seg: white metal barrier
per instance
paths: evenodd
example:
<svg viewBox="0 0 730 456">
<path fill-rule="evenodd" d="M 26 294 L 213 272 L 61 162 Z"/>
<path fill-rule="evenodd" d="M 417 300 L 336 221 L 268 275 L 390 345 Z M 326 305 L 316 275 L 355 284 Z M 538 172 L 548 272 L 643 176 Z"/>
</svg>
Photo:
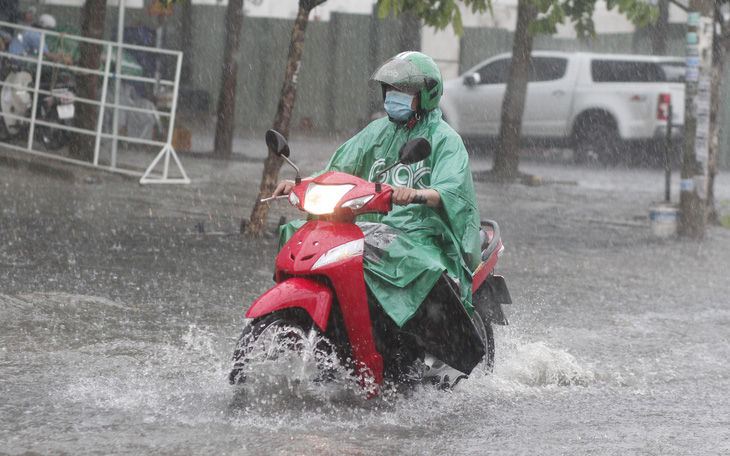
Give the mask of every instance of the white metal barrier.
<svg viewBox="0 0 730 456">
<path fill-rule="evenodd" d="M 9 53 L 7 49 L 0 52 L 3 61 L 21 63 L 34 67 L 33 86 L 23 86 L 0 80 L 0 91 L 5 87 L 30 92 L 32 99 L 30 117 L 25 113 L 1 112 L 2 119 L 16 119 L 28 123 L 28 135 L 25 147 L 1 140 L 0 144 L 8 148 L 77 165 L 102 169 L 113 172 L 139 177 L 142 184 L 159 183 L 191 183 L 172 144 L 173 139 L 181 66 L 183 56 L 182 52 L 119 43 L 48 31 L 0 21 L 0 30 L 12 31 L 13 36 L 27 32 L 40 34 L 40 50 L 45 49 L 49 37 L 78 44 L 84 42 L 102 46 L 102 53 L 105 62 L 102 68 L 94 70 L 77 66 L 54 62 L 44 57 L 43 52 L 38 52 L 38 56 L 28 56 Z M 101 100 L 92 100 L 75 95 L 74 102 L 98 106 L 98 116 L 95 130 L 91 130 L 49 122 L 36 118 L 40 97 L 51 95 L 51 90 L 41 89 L 41 75 L 44 67 L 101 76 Z M 35 149 L 34 133 L 37 125 L 55 128 L 96 137 L 92 163 L 59 154 Z M 164 58 L 175 62 L 174 79 L 153 78 L 123 73 L 124 58 L 123 51 L 139 51 L 153 56 L 157 59 Z M 169 111 L 159 111 L 155 108 L 133 106 L 120 104 L 122 81 L 152 85 L 156 94 L 161 91 L 172 91 Z M 155 138 L 147 139 L 120 132 L 118 121 L 121 113 L 132 113 L 145 114 L 168 119 L 164 142 Z M 121 141 L 126 143 L 160 147 L 160 151 L 143 173 L 130 166 L 120 165 L 118 158 L 118 145 Z M 111 140 L 110 156 L 106 164 L 101 159 L 102 139 Z M 104 132 L 106 109 L 111 109 L 113 116 L 111 132 Z M 107 97 L 110 92 L 110 80 L 114 83 L 114 102 L 108 102 Z M 178 170 L 176 174 L 171 173 L 171 159 Z M 116 55 L 115 66 L 112 70 L 112 55 Z"/>
</svg>

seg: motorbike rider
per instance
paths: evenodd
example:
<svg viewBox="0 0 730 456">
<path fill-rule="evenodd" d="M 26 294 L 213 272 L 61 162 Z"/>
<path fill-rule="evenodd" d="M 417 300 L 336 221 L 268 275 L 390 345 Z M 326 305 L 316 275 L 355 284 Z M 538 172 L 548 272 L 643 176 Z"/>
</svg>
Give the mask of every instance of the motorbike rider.
<svg viewBox="0 0 730 456">
<path fill-rule="evenodd" d="M 438 105 L 443 92 L 443 81 L 439 68 L 432 58 L 420 52 L 402 52 L 384 63 L 371 75 L 371 80 L 380 86 L 387 116 L 372 122 L 337 150 L 322 173 L 332 171 L 345 172 L 373 182 L 378 172 L 397 161 L 399 148 L 410 139 L 424 136 L 432 145 L 432 154 L 422 162 L 410 166 L 400 165 L 388 171 L 380 181 L 393 187 L 393 210 L 386 215 L 367 214 L 358 219 L 383 224 L 387 229 L 379 234 L 379 259 L 368 254 L 369 228 L 363 228 L 366 238 L 365 277 L 368 288 L 395 324 L 418 337 L 430 337 L 439 341 L 436 345 L 448 345 L 450 335 L 446 324 L 452 324 L 442 312 L 421 310 L 423 302 L 436 296 L 438 301 L 452 300 L 462 314 L 471 313 L 471 274 L 478 265 L 480 257 L 480 224 L 475 193 L 466 149 L 461 138 L 443 119 Z M 281 228 L 282 244 L 304 222 L 292 222 Z M 288 194 L 294 185 L 292 180 L 281 180 L 272 196 Z M 423 195 L 428 202 L 424 205 L 410 205 L 416 195 Z M 453 366 L 444 356 L 438 358 Z"/>
<path fill-rule="evenodd" d="M 34 30 L 23 30 L 10 38 L 8 46 L 8 52 L 12 54 L 24 56 L 31 56 L 36 55 L 40 52 L 41 42 L 41 32 Z M 42 14 L 34 25 L 40 28 L 51 30 L 55 29 L 57 23 L 54 17 L 49 14 Z M 73 63 L 69 56 L 57 54 L 50 52 L 47 45 L 44 45 L 43 52 L 44 57 L 52 61 L 62 63 L 69 65 Z M 9 35 L 5 32 L 5 39 Z"/>
<path fill-rule="evenodd" d="M 13 85 L 25 85 L 30 84 L 35 64 L 10 57 L 4 57 L 0 69 L 0 80 L 4 81 L 2 89 L 3 94 L 2 113 L 8 110 L 17 114 L 30 106 L 32 95 L 25 90 L 12 89 Z M 21 56 L 33 56 L 38 54 L 41 50 L 42 32 L 32 29 L 23 29 L 12 35 L 4 31 L 0 31 L 0 40 L 8 43 L 7 50 L 9 54 Z M 17 120 L 7 119 L 3 114 L 0 123 L 0 138 L 4 139 L 17 133 Z M 49 52 L 48 45 L 44 43 L 43 56 L 49 60 L 69 65 L 73 62 L 69 56 Z M 42 14 L 34 25 L 37 27 L 52 30 L 56 27 L 56 20 L 51 14 Z M 56 68 L 50 69 L 44 66 L 41 73 L 41 82 L 50 80 L 56 82 Z M 25 12 L 25 21 L 32 21 L 35 16 L 35 8 L 31 8 Z M 28 116 L 29 111 L 23 115 Z"/>
</svg>

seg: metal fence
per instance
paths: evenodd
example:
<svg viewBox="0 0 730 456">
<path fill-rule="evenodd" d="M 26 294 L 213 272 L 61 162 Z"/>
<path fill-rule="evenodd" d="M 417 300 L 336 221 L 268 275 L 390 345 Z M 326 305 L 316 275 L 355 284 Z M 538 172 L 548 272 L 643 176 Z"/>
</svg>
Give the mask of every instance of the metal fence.
<svg viewBox="0 0 730 456">
<path fill-rule="evenodd" d="M 0 82 L 0 94 L 9 103 L 11 96 L 24 96 L 30 106 L 28 110 L 14 111 L 10 108 L 0 111 L 0 117 L 5 124 L 19 125 L 17 132 L 0 141 L 0 146 L 73 164 L 139 177 L 142 184 L 159 183 L 190 183 L 173 145 L 173 139 L 182 57 L 181 52 L 99 40 L 18 25 L 0 21 L 0 29 L 7 32 L 7 36 L 17 41 L 15 46 L 1 52 L 3 72 Z M 58 72 L 93 74 L 100 78 L 100 100 L 92 100 L 73 94 L 73 107 L 81 103 L 98 107 L 97 121 L 93 130 L 37 118 L 39 104 L 45 99 L 58 94 L 53 85 L 43 88 L 41 82 L 44 71 L 54 79 Z M 35 133 L 38 127 L 57 129 L 72 133 L 94 136 L 93 160 L 89 162 L 70 157 L 62 151 L 41 150 Z M 73 56 L 81 42 L 101 46 L 104 64 L 100 69 L 83 68 L 74 63 L 61 63 L 52 60 L 43 52 L 30 55 L 17 53 L 20 44 L 29 44 L 30 39 L 39 41 L 38 49 Z M 132 53 L 147 55 L 156 61 L 158 69 L 165 67 L 166 71 L 156 71 L 153 76 L 144 73 L 134 59 L 127 56 Z M 139 154 L 132 154 L 133 147 L 149 147 L 160 148 L 159 153 L 144 170 L 138 166 Z M 129 131 L 130 119 L 136 117 L 141 130 Z M 135 156 L 135 160 L 123 160 L 119 145 L 126 145 L 126 155 Z M 20 74 L 24 72 L 29 76 L 8 78 L 12 74 Z M 165 107 L 158 110 L 161 98 Z M 170 169 L 172 160 L 176 168 Z M 64 117 L 74 114 L 65 112 Z M 49 42 L 56 47 L 51 50 Z"/>
</svg>

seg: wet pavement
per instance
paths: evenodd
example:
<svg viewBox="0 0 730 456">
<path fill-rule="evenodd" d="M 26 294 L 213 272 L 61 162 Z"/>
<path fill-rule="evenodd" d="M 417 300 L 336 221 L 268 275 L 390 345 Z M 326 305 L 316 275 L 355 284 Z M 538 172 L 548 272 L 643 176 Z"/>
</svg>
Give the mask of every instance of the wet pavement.
<svg viewBox="0 0 730 456">
<path fill-rule="evenodd" d="M 522 157 L 520 170 L 542 178 L 525 183 L 497 184 L 482 178 L 491 165 L 489 157 L 472 157 L 481 215 L 499 221 L 506 249 L 497 270 L 506 277 L 515 304 L 506 308 L 512 325 L 495 329 L 497 355 L 494 376 L 469 378 L 451 393 L 425 390 L 410 398 L 384 398 L 373 402 L 293 391 L 279 384 L 240 395 L 225 382 L 230 354 L 244 320 L 245 307 L 270 286 L 277 245 L 273 233 L 281 216 L 291 219 L 302 215 L 285 203 L 272 205 L 268 236 L 255 242 L 239 234 L 240 222 L 248 216 L 259 185 L 265 148 L 262 139 L 238 138 L 234 160 L 213 160 L 199 141 L 196 153 L 180 154 L 191 185 L 140 185 L 128 178 L 24 159 L 13 153 L 0 167 L 0 453 L 86 454 L 483 454 L 488 447 L 490 454 L 727 454 L 730 450 L 730 377 L 726 365 L 730 350 L 727 339 L 730 256 L 730 230 L 710 226 L 703 242 L 653 236 L 648 216 L 651 204 L 664 198 L 664 177 L 662 169 L 574 166 L 562 155 Z M 340 140 L 296 135 L 291 143 L 292 157 L 305 175 L 322 167 Z M 721 211 L 730 199 L 730 177 L 720 174 L 715 190 Z M 155 155 L 137 151 L 127 158 L 144 167 Z M 672 198 L 677 201 L 678 177 L 673 173 Z M 294 175 L 284 164 L 282 178 Z"/>
</svg>

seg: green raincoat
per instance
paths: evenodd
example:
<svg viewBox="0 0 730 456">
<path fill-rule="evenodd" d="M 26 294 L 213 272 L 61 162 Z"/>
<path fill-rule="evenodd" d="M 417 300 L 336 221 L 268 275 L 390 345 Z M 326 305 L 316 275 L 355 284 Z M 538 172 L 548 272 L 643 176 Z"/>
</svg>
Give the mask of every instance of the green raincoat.
<svg viewBox="0 0 730 456">
<path fill-rule="evenodd" d="M 422 205 L 394 206 L 388 215 L 367 214 L 359 217 L 358 221 L 379 222 L 403 231 L 385 249 L 379 261 L 374 261 L 365 256 L 365 281 L 387 314 L 401 327 L 412 317 L 441 275 L 446 272 L 460 281 L 462 301 L 468 312 L 472 313 L 471 296 L 472 271 L 478 266 L 480 257 L 479 219 L 475 193 L 466 150 L 459 135 L 443 121 L 441 111 L 437 108 L 425 115 L 412 129 L 390 121 L 387 117 L 374 121 L 338 149 L 323 172 L 338 171 L 354 175 L 372 182 L 379 171 L 397 161 L 399 149 L 408 140 L 423 136 L 431 142 L 432 154 L 426 160 L 409 166 L 400 165 L 392 169 L 385 175 L 383 182 L 395 187 L 406 186 L 416 189 L 433 189 L 439 192 L 443 208 L 435 209 Z M 282 245 L 303 222 L 294 222 L 281 228 Z"/>
</svg>

